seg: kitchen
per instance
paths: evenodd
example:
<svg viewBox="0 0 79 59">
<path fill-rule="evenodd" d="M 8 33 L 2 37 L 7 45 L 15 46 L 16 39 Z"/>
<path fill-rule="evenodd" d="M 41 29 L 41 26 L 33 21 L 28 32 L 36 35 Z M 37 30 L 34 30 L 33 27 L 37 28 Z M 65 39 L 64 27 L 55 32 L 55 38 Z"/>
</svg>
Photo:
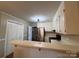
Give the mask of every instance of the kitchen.
<svg viewBox="0 0 79 59">
<path fill-rule="evenodd" d="M 4 46 L 1 46 L 1 53 L 2 53 L 1 57 L 5 57 L 9 55 L 9 54 L 13 52 L 13 57 L 22 58 L 43 58 L 47 57 L 45 58 L 64 57 L 78 57 L 79 47 L 79 28 L 77 26 L 79 25 L 78 21 L 79 17 L 78 18 L 79 12 L 79 3 L 77 2 L 30 2 L 32 3 L 28 2 L 19 2 L 21 3 L 15 2 L 9 2 L 11 3 L 15 3 L 14 8 L 16 8 L 14 10 L 13 8 L 13 7 L 9 6 L 6 9 L 1 6 L 1 5 L 6 4 L 8 4 L 8 2 L 4 2 L 2 3 L 1 1 L 0 5 L 1 3 L 0 7 L 4 9 L 0 9 L 6 12 L 0 12 L 0 29 L 1 27 L 0 31 L 1 41 L 4 41 Z M 42 16 L 37 17 L 33 18 L 34 16 L 30 19 L 34 19 L 32 21 L 34 20 L 34 22 L 26 22 L 23 20 L 22 20 L 21 16 L 23 16 L 26 18 L 28 19 L 27 17 L 29 17 L 30 14 L 25 17 L 24 15 L 26 15 L 21 12 L 22 11 L 26 11 L 26 9 L 23 9 L 23 7 L 25 4 L 27 5 L 27 6 L 29 5 L 32 9 L 34 12 L 35 14 L 35 11 L 40 14 L 41 10 L 43 14 L 44 10 L 45 11 L 44 15 L 46 14 L 47 17 L 49 17 L 47 20 L 48 21 L 43 21 Z M 37 40 L 40 35 L 36 34 L 38 37 L 34 40 L 30 39 L 29 35 L 32 39 L 32 35 L 27 34 L 33 31 L 31 30 L 30 32 L 28 29 L 29 26 L 32 30 L 32 27 L 38 28 L 37 29 L 42 27 L 43 28 L 44 28 L 42 33 L 43 35 L 42 39 L 40 36 L 41 39 Z M 21 5 L 22 7 L 20 8 L 19 9 L 16 7 L 18 7 L 17 3 L 20 4 L 24 4 L 24 5 Z M 60 40 L 58 39 L 57 38 L 56 34 L 59 34 Z M 51 42 L 49 42 L 49 38 L 51 37 L 56 38 L 54 39 L 51 38 Z M 36 8 L 33 9 L 33 6 L 31 3 L 36 4 L 34 5 Z M 50 14 L 51 17 L 50 18 L 49 15 L 49 13 L 46 13 L 48 11 L 51 11 Z M 30 8 L 28 7 L 27 11 L 32 12 L 31 11 Z M 11 15 L 10 15 L 11 13 L 16 16 L 17 17 L 15 17 Z M 17 11 L 19 12 L 18 13 L 18 14 L 13 14 Z M 7 10 L 11 8 L 12 10 L 8 11 Z M 39 7 L 41 3 L 42 7 Z M 18 15 L 19 13 L 22 13 L 19 16 Z M 49 9 L 50 10 L 46 10 L 46 8 Z M 46 6 L 45 8 L 45 4 L 47 6 L 47 8 Z M 35 31 L 33 32 L 37 32 L 37 33 L 39 32 Z M 36 7 L 36 5 L 37 5 L 39 6 Z M 52 3 L 54 5 L 51 5 Z M 17 10 L 21 9 L 19 10 L 21 11 L 19 11 Z M 38 10 L 38 11 L 35 10 L 39 9 Z M 54 15 L 52 14 L 53 12 L 54 14 Z M 44 18 L 46 19 L 47 18 L 43 17 Z M 54 18 L 51 18 L 52 16 Z M 52 7 L 51 9 L 50 6 Z M 12 11 L 13 11 L 14 11 L 13 13 Z M 8 14 L 9 12 L 10 14 Z M 7 24 L 7 28 L 6 26 Z M 35 35 L 34 33 L 33 35 Z M 41 9 L 42 8 L 44 9 Z M 53 8 L 55 9 L 52 9 Z M 16 11 L 15 10 L 16 9 L 16 10 Z"/>
</svg>

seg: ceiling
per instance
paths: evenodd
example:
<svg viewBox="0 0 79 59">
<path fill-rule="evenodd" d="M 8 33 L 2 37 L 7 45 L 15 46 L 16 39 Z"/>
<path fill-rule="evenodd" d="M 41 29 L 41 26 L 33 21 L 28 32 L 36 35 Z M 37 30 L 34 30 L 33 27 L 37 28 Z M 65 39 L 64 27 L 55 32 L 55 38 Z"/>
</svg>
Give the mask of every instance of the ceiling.
<svg viewBox="0 0 79 59">
<path fill-rule="evenodd" d="M 39 17 L 39 21 L 43 21 L 41 22 L 46 21 L 51 21 L 51 20 L 54 16 L 58 7 L 60 3 L 61 2 L 55 1 L 3 1 L 5 2 L 1 1 L 0 2 L 0 10 L 4 12 L 8 13 L 17 17 L 30 22 L 34 22 L 35 19 L 36 21 Z"/>
</svg>

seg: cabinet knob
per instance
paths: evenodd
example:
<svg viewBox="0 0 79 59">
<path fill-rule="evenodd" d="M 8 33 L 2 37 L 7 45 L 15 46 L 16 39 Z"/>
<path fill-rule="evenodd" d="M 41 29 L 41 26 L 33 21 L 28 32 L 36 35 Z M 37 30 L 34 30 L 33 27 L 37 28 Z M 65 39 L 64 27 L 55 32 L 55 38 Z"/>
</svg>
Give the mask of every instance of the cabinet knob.
<svg viewBox="0 0 79 59">
<path fill-rule="evenodd" d="M 63 9 L 63 12 L 65 12 L 65 9 Z"/>
<path fill-rule="evenodd" d="M 65 31 L 66 33 L 66 28 Z"/>
</svg>

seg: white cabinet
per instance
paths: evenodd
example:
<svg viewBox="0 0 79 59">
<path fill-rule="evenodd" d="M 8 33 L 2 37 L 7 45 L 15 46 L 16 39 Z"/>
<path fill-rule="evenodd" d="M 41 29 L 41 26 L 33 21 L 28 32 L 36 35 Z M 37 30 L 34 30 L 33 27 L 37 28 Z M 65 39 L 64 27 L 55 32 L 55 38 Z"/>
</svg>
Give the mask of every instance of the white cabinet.
<svg viewBox="0 0 79 59">
<path fill-rule="evenodd" d="M 79 18 L 78 14 L 79 16 L 79 11 L 78 2 L 72 2 L 74 1 L 70 2 L 61 2 L 61 3 L 54 17 L 53 22 L 53 27 L 56 31 L 57 32 L 65 34 L 79 34 L 79 26 L 78 28 L 79 22 Z"/>
</svg>

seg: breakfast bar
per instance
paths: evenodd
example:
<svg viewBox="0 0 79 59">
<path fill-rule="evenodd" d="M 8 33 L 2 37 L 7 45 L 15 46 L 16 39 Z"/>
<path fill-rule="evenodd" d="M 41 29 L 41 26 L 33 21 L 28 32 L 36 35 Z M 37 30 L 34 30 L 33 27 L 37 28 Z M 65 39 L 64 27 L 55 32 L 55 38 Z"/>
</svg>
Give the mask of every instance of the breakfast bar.
<svg viewBox="0 0 79 59">
<path fill-rule="evenodd" d="M 78 46 L 69 45 L 61 44 L 50 43 L 44 42 L 28 41 L 26 40 L 14 40 L 12 41 L 11 42 L 12 46 L 13 44 L 14 51 L 13 49 L 14 53 L 14 57 L 23 57 L 21 58 L 26 57 L 31 57 L 29 58 L 34 57 L 77 57 L 78 56 L 79 48 Z"/>
</svg>

